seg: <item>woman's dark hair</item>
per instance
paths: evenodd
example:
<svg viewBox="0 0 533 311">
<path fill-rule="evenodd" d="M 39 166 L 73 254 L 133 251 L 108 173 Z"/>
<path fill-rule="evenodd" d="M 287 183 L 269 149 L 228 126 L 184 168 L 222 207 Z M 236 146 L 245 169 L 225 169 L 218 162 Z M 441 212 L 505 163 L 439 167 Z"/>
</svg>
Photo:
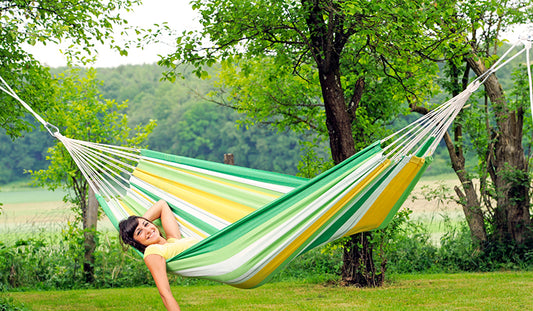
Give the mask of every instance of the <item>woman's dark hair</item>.
<svg viewBox="0 0 533 311">
<path fill-rule="evenodd" d="M 139 219 L 143 219 L 148 220 L 142 217 L 133 215 L 119 222 L 119 233 L 121 241 L 123 245 L 128 245 L 132 246 L 141 252 L 144 253 L 146 246 L 138 242 L 133 238 L 134 232 L 137 227 L 139 223 Z"/>
</svg>

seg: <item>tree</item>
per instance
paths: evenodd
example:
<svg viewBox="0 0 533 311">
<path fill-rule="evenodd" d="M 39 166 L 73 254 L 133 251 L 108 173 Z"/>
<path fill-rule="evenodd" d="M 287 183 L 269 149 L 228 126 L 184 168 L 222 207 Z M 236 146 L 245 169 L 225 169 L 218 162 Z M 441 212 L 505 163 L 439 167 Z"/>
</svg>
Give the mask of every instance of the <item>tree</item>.
<svg viewBox="0 0 533 311">
<path fill-rule="evenodd" d="M 491 249 L 496 251 L 497 261 L 517 256 L 523 258 L 533 243 L 529 194 L 530 186 L 529 167 L 523 143 L 524 116 L 528 105 L 523 95 L 524 84 L 514 91 L 515 100 L 509 101 L 496 75 L 490 75 L 484 82 L 485 93 L 481 103 L 472 108 L 462 112 L 452 126 L 452 132 L 444 137 L 453 167 L 461 183 L 455 190 L 466 217 L 474 244 L 490 256 Z M 480 77 L 487 72 L 487 67 L 498 59 L 496 52 L 501 44 L 499 38 L 502 32 L 513 24 L 530 22 L 532 15 L 530 1 L 478 1 L 474 2 L 452 1 L 434 1 L 427 3 L 436 8 L 437 17 L 425 19 L 420 28 L 424 30 L 426 44 L 406 46 L 402 53 L 416 54 L 426 59 L 445 63 L 443 88 L 453 96 L 464 90 L 470 81 L 471 72 Z M 467 149 L 468 145 L 474 145 L 479 165 L 473 170 L 466 165 Z M 354 18 L 359 17 L 358 0 L 346 2 Z M 410 110 L 421 113 L 429 113 L 429 107 L 410 102 Z M 477 176 L 480 180 L 479 193 L 474 186 L 474 180 Z M 432 49 L 419 49 L 425 46 Z"/>
<path fill-rule="evenodd" d="M 426 5 L 427 10 L 418 11 L 418 5 L 394 1 L 334 1 L 318 0 L 286 1 L 196 0 L 191 3 L 201 14 L 203 29 L 198 32 L 184 32 L 177 40 L 177 50 L 160 61 L 161 65 L 174 69 L 180 63 L 194 64 L 198 76 L 206 76 L 203 66 L 221 62 L 229 68 L 237 66 L 236 77 L 224 80 L 235 90 L 229 95 L 241 101 L 234 107 L 255 115 L 259 119 L 267 117 L 277 125 L 301 129 L 308 128 L 327 134 L 334 163 L 339 163 L 355 153 L 357 148 L 380 136 L 383 131 L 374 131 L 364 128 L 380 129 L 404 107 L 396 103 L 408 101 L 417 104 L 424 101 L 433 89 L 428 85 L 436 70 L 436 65 L 419 57 L 398 52 L 412 39 L 423 32 L 414 16 L 421 15 L 421 19 L 438 17 L 434 6 Z M 368 286 L 379 285 L 383 276 L 373 268 L 372 246 L 367 243 L 369 233 L 364 233 L 352 239 L 346 247 L 343 278 L 347 283 Z M 406 37 L 400 30 L 407 28 L 415 33 Z M 166 78 L 175 79 L 174 71 L 166 73 Z M 391 43 L 401 39 L 401 44 L 395 45 Z M 253 87 L 257 87 L 257 91 L 249 91 Z M 206 39 L 213 44 L 205 44 Z"/>
<path fill-rule="evenodd" d="M 152 121 L 145 126 L 139 126 L 133 130 L 127 126 L 127 116 L 120 112 L 128 106 L 126 102 L 120 103 L 102 98 L 99 92 L 100 81 L 95 78 L 96 73 L 95 69 L 89 69 L 84 78 L 79 69 L 71 69 L 67 74 L 63 73 L 57 76 L 55 83 L 51 87 L 54 91 L 54 100 L 43 117 L 59 128 L 61 133 L 65 136 L 93 142 L 134 147 L 141 145 L 156 124 Z M 84 242 L 85 256 L 88 260 L 83 262 L 85 280 L 91 283 L 93 279 L 93 272 L 95 241 L 96 223 L 89 223 L 89 194 L 88 183 L 80 170 L 65 148 L 59 142 L 48 150 L 50 163 L 47 169 L 36 171 L 29 171 L 32 175 L 35 184 L 53 190 L 59 187 L 72 192 L 64 199 L 75 204 L 79 218 L 82 222 L 85 240 Z"/>
<path fill-rule="evenodd" d="M 113 39 L 113 26 L 127 23 L 120 15 L 120 11 L 130 10 L 133 5 L 140 3 L 140 0 L 89 0 L 85 1 L 69 0 L 58 1 L 54 0 L 0 0 L 0 37 L 2 41 L 0 48 L 0 74 L 6 81 L 19 95 L 24 100 L 38 112 L 45 111 L 49 102 L 51 102 L 53 93 L 49 87 L 51 77 L 47 69 L 23 48 L 25 44 L 32 45 L 65 42 L 72 43 L 65 53 L 72 60 L 76 59 L 84 63 L 90 62 L 95 52 L 94 43 L 108 41 L 110 45 L 122 54 L 127 54 L 126 50 L 118 46 Z M 6 129 L 8 135 L 14 138 L 31 129 L 31 125 L 23 118 L 25 111 L 19 104 L 7 95 L 0 91 L 0 126 Z"/>
<path fill-rule="evenodd" d="M 453 126 L 453 134 L 445 137 L 453 167 L 461 183 L 461 187 L 455 187 L 459 202 L 462 206 L 471 231 L 472 238 L 479 248 L 490 253 L 491 249 L 504 253 L 511 249 L 509 256 L 523 256 L 533 244 L 533 230 L 531 217 L 529 164 L 523 143 L 524 118 L 529 105 L 523 94 L 527 87 L 518 83 L 513 101 L 509 97 L 513 92 L 506 94 L 496 75 L 491 75 L 484 84 L 485 93 L 484 102 L 460 116 Z M 447 90 L 454 94 L 465 88 L 470 73 L 480 76 L 487 71 L 487 67 L 497 59 L 496 53 L 501 43 L 498 39 L 502 31 L 511 24 L 531 22 L 532 14 L 529 1 L 509 1 L 499 2 L 481 1 L 475 5 L 458 8 L 454 14 L 461 20 L 465 30 L 470 30 L 470 38 L 462 44 L 470 49 L 462 59 L 448 58 L 448 79 Z M 477 173 L 465 165 L 465 148 L 470 138 L 473 142 L 478 160 Z M 477 176 L 480 180 L 480 190 L 476 191 L 473 180 Z M 461 31 L 458 27 L 452 31 Z"/>
</svg>

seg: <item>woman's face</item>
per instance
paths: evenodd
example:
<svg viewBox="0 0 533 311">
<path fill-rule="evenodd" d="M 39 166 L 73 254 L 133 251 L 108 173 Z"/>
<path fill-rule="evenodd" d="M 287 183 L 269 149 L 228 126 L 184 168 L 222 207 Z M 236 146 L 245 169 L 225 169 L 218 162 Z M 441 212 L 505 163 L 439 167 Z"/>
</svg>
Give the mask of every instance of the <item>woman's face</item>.
<svg viewBox="0 0 533 311">
<path fill-rule="evenodd" d="M 147 246 L 156 243 L 158 243 L 160 238 L 160 234 L 158 229 L 155 225 L 143 218 L 138 218 L 138 224 L 133 234 L 133 238 L 138 242 L 143 245 Z"/>
</svg>

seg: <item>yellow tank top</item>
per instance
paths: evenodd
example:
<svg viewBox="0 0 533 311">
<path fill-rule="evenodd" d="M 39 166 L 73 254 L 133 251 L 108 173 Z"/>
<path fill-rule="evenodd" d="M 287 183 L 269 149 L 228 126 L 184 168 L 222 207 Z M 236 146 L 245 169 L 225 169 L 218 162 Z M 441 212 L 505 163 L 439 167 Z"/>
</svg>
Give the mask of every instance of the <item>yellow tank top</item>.
<svg viewBox="0 0 533 311">
<path fill-rule="evenodd" d="M 166 244 L 153 244 L 148 246 L 145 250 L 143 258 L 151 254 L 155 254 L 159 255 L 163 257 L 167 260 L 177 255 L 198 242 L 200 241 L 196 238 L 190 237 L 179 239 L 172 238 L 168 239 Z"/>
</svg>

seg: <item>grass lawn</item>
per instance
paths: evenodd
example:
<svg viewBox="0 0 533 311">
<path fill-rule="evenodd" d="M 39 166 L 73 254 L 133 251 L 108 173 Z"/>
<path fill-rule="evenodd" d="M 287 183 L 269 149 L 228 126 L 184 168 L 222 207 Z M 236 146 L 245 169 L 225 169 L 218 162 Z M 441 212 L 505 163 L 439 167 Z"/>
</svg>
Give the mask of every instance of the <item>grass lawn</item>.
<svg viewBox="0 0 533 311">
<path fill-rule="evenodd" d="M 244 290 L 225 285 L 172 287 L 173 293 L 183 310 L 375 310 L 533 310 L 533 272 L 498 272 L 488 273 L 433 274 L 419 275 L 397 275 L 382 288 L 364 289 L 343 287 L 331 285 L 284 282 L 267 284 L 256 289 Z M 16 301 L 33 310 L 164 310 L 156 288 L 129 288 L 127 289 L 115 289 L 6 293 Z"/>
</svg>

